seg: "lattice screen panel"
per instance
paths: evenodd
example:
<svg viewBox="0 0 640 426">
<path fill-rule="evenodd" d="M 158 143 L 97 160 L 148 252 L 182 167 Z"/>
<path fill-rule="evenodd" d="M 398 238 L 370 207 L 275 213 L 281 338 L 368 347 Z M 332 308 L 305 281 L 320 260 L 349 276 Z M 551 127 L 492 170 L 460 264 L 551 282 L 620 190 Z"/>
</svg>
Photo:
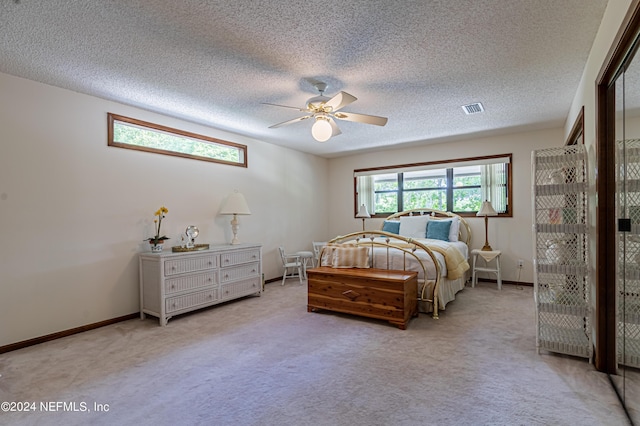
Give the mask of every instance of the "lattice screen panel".
<svg viewBox="0 0 640 426">
<path fill-rule="evenodd" d="M 591 359 L 591 317 L 588 256 L 588 183 L 586 151 L 583 144 L 535 151 L 532 156 L 532 176 L 534 199 L 533 213 L 534 221 L 534 274 L 537 315 L 537 348 Z"/>
</svg>

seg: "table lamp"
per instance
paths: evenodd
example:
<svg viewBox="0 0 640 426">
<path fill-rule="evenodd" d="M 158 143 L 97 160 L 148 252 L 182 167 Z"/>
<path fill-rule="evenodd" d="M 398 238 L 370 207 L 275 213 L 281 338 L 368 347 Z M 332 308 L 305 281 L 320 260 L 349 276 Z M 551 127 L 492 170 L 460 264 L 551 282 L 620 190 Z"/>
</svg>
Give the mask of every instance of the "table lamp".
<svg viewBox="0 0 640 426">
<path fill-rule="evenodd" d="M 231 244 L 235 245 L 240 243 L 237 237 L 237 233 L 239 228 L 239 224 L 237 219 L 237 215 L 249 215 L 251 214 L 246 201 L 242 193 L 241 193 L 236 190 L 228 196 L 224 205 L 220 212 L 223 215 L 233 215 L 233 219 L 230 221 L 233 234 L 233 238 Z"/>
<path fill-rule="evenodd" d="M 365 231 L 365 219 L 371 217 L 367 209 L 366 205 L 362 204 L 358 212 L 355 217 L 357 218 L 361 218 L 363 223 L 363 231 Z"/>
<path fill-rule="evenodd" d="M 485 200 L 482 205 L 480 211 L 478 211 L 477 216 L 484 216 L 485 220 L 485 246 L 480 250 L 485 251 L 491 251 L 493 250 L 488 241 L 488 216 L 496 216 L 497 212 L 494 209 L 489 201 Z"/>
</svg>

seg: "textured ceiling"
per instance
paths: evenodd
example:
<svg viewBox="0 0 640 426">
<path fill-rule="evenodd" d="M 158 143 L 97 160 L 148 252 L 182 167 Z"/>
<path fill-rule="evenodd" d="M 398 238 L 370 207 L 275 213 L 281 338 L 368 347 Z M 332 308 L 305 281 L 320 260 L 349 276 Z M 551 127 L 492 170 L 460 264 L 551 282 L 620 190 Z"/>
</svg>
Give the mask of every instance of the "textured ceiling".
<svg viewBox="0 0 640 426">
<path fill-rule="evenodd" d="M 302 151 L 328 157 L 408 143 L 430 143 L 462 138 L 469 134 L 487 134 L 561 126 L 566 118 L 607 2 L 603 0 L 345 0 L 341 1 L 275 0 L 110 0 L 73 1 L 67 0 L 1 0 L 0 5 L 0 72 L 132 105 Z M 270 103 L 303 107 L 307 99 L 318 94 L 308 80 L 318 79 L 328 83 L 327 96 L 343 90 L 359 98 L 343 111 L 389 117 L 386 127 L 338 121 L 342 134 L 322 144 L 312 139 L 310 119 L 274 130 L 267 127 L 299 116 L 298 111 L 261 104 Z M 467 116 L 460 106 L 481 101 L 486 112 Z"/>
</svg>

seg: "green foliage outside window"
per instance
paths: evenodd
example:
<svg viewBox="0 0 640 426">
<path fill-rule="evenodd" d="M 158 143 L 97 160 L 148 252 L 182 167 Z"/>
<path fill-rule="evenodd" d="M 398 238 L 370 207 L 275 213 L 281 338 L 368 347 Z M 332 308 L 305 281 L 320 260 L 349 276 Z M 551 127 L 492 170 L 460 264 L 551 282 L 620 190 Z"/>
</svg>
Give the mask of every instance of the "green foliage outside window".
<svg viewBox="0 0 640 426">
<path fill-rule="evenodd" d="M 233 162 L 240 162 L 240 154 L 238 149 L 203 141 L 199 141 L 189 138 L 159 132 L 126 125 L 122 123 L 114 123 L 114 139 L 119 142 L 133 145 L 146 147 L 210 158 L 218 159 Z"/>
<path fill-rule="evenodd" d="M 378 175 L 374 177 L 375 201 L 375 213 L 394 213 L 400 209 L 405 210 L 420 208 L 428 208 L 440 210 L 447 210 L 447 172 L 445 168 L 437 172 L 435 176 L 420 176 L 418 172 Z M 476 212 L 480 209 L 482 202 L 480 169 L 475 173 L 460 174 L 448 173 L 453 176 L 452 182 L 453 212 Z M 402 180 L 402 208 L 398 204 L 399 180 Z"/>
<path fill-rule="evenodd" d="M 109 114 L 109 145 L 152 152 L 235 165 L 246 167 L 246 146 L 178 130 L 125 117 Z"/>
<path fill-rule="evenodd" d="M 483 201 L 480 188 L 469 188 L 461 189 L 453 188 L 453 207 L 455 212 L 476 212 L 480 210 Z"/>
</svg>

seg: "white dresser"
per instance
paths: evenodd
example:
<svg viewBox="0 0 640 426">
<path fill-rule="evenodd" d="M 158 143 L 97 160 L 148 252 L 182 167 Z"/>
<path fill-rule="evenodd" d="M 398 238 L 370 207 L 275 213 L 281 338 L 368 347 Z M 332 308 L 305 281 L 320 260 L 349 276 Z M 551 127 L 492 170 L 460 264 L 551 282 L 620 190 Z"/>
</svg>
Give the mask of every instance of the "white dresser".
<svg viewBox="0 0 640 426">
<path fill-rule="evenodd" d="M 170 317 L 252 294 L 262 295 L 262 246 L 258 244 L 240 244 L 238 245 L 212 245 L 209 250 L 182 252 L 141 253 L 139 257 L 140 273 L 140 315 L 143 320 L 146 314 L 159 318 L 160 325 L 165 326 Z"/>
</svg>

